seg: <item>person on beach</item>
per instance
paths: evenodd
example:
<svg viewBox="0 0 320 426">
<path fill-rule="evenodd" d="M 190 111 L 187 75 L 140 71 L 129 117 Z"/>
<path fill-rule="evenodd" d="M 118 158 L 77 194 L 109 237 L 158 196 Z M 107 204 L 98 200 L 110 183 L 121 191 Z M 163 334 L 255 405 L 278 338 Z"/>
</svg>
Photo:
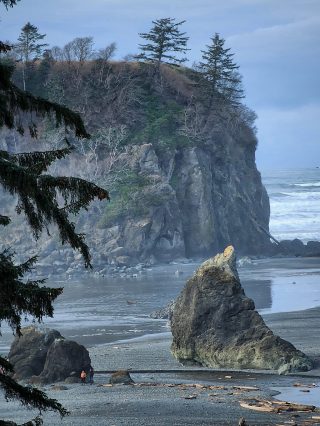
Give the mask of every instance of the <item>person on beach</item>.
<svg viewBox="0 0 320 426">
<path fill-rule="evenodd" d="M 84 385 L 86 382 L 86 376 L 87 376 L 85 371 L 83 369 L 80 375 L 81 380 L 81 384 Z"/>
<path fill-rule="evenodd" d="M 89 373 L 89 383 L 92 385 L 93 384 L 94 370 L 92 366 L 90 366 Z"/>
</svg>

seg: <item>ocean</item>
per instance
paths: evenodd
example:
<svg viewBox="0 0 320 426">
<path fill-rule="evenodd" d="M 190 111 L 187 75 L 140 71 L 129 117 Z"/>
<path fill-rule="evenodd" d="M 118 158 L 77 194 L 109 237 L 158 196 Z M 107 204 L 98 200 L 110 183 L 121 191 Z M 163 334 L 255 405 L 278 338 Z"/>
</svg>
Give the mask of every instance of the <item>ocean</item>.
<svg viewBox="0 0 320 426">
<path fill-rule="evenodd" d="M 270 231 L 273 236 L 279 240 L 299 238 L 304 242 L 312 240 L 320 241 L 320 168 L 312 169 L 298 169 L 290 170 L 262 171 L 262 179 L 268 193 L 270 200 L 271 213 L 270 222 Z"/>
</svg>

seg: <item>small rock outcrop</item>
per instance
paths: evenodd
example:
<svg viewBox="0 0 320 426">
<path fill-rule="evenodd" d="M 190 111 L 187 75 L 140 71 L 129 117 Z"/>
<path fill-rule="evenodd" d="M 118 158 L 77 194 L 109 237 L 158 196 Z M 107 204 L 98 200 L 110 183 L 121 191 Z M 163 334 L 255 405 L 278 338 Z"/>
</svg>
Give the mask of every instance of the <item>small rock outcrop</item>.
<svg viewBox="0 0 320 426">
<path fill-rule="evenodd" d="M 278 370 L 282 374 L 298 371 L 306 371 L 312 369 L 312 364 L 305 354 L 298 350 L 290 343 L 273 334 L 256 310 L 253 300 L 246 296 L 240 282 L 236 267 L 236 258 L 233 246 L 228 246 L 224 252 L 204 262 L 188 282 L 176 301 L 171 325 L 173 334 L 172 353 L 181 363 L 199 363 L 205 366 L 217 368 L 234 368 L 241 369 L 246 368 Z"/>
<path fill-rule="evenodd" d="M 22 336 L 14 338 L 9 354 L 9 359 L 14 368 L 14 379 L 19 380 L 32 379 L 32 383 L 51 383 L 64 380 L 76 373 L 78 377 L 82 369 L 89 369 L 91 363 L 89 354 L 85 347 L 75 342 L 66 339 L 56 330 L 41 330 L 34 326 L 26 327 L 21 330 Z"/>
<path fill-rule="evenodd" d="M 55 340 L 62 337 L 58 331 L 52 330 L 42 331 L 32 326 L 26 327 L 21 330 L 22 336 L 20 337 L 16 337 L 12 343 L 9 355 L 9 359 L 13 366 L 15 371 L 14 375 L 14 379 L 21 380 L 40 375 L 46 360 L 46 356 L 49 348 Z"/>
<path fill-rule="evenodd" d="M 134 383 L 134 382 L 129 373 L 128 370 L 118 370 L 111 375 L 109 382 L 111 384 L 118 384 L 129 385 Z"/>
<path fill-rule="evenodd" d="M 175 300 L 170 300 L 167 304 L 167 305 L 155 311 L 154 311 L 150 314 L 150 318 L 155 319 L 167 319 L 170 321 L 171 321 L 173 313 L 175 302 Z"/>
</svg>

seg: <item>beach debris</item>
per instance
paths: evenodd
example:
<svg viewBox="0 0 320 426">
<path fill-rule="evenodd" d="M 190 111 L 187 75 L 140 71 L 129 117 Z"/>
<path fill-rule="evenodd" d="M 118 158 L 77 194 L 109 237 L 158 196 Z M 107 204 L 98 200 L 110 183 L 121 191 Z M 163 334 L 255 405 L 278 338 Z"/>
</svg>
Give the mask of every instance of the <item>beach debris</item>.
<svg viewBox="0 0 320 426">
<path fill-rule="evenodd" d="M 241 407 L 256 411 L 265 412 L 272 412 L 276 413 L 287 412 L 311 412 L 315 411 L 316 407 L 312 405 L 307 405 L 287 402 L 285 401 L 267 400 L 252 398 L 254 399 L 239 401 Z"/>
<path fill-rule="evenodd" d="M 197 395 L 196 394 L 192 394 L 192 395 L 185 396 L 184 399 L 188 399 L 189 400 L 198 398 L 197 397 Z"/>
<path fill-rule="evenodd" d="M 129 385 L 134 383 L 134 382 L 131 377 L 128 370 L 119 370 L 117 371 L 111 375 L 109 382 L 111 384 L 118 384 Z"/>
<path fill-rule="evenodd" d="M 314 383 L 308 384 L 304 384 L 297 382 L 299 383 L 295 383 L 291 386 L 296 387 L 311 388 L 318 387 L 318 385 Z"/>
<path fill-rule="evenodd" d="M 256 391 L 260 390 L 259 389 L 258 387 L 254 386 L 232 386 L 232 390 L 233 389 L 245 392 Z"/>
<path fill-rule="evenodd" d="M 59 391 L 68 390 L 69 388 L 65 386 L 61 385 L 54 385 L 50 387 L 50 390 L 57 391 Z"/>
</svg>

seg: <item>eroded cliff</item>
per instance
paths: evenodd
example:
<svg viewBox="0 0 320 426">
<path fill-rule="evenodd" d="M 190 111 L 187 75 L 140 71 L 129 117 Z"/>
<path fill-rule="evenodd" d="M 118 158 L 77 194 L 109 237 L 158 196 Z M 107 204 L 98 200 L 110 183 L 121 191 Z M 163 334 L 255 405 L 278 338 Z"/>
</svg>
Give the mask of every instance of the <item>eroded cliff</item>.
<svg viewBox="0 0 320 426">
<path fill-rule="evenodd" d="M 209 106 L 205 89 L 195 72 L 187 69 L 173 69 L 167 66 L 161 67 L 159 75 L 155 75 L 152 68 L 131 63 L 109 63 L 102 65 L 93 61 L 77 71 L 77 81 L 72 76 L 75 71 L 66 64 L 51 64 L 45 79 L 39 74 L 39 87 L 54 88 L 45 95 L 56 101 L 56 93 L 60 93 L 59 101 L 81 112 L 93 137 L 88 142 L 74 142 L 77 147 L 74 157 L 60 166 L 57 172 L 76 175 L 95 181 L 111 191 L 111 204 L 94 205 L 89 212 L 81 215 L 77 226 L 86 233 L 89 245 L 98 264 L 126 265 L 167 261 L 183 257 L 200 257 L 213 254 L 232 243 L 240 254 L 261 254 L 271 245 L 267 234 L 269 219 L 269 200 L 255 163 L 256 138 L 247 108 L 242 105 L 233 106 L 220 99 Z M 44 239 L 40 245 L 48 264 L 55 262 L 73 262 L 78 258 L 70 251 L 57 251 L 55 244 Z M 45 122 L 40 127 L 40 138 L 48 148 L 53 142 L 57 148 L 65 138 Z M 5 149 L 13 149 L 18 145 L 11 135 L 4 134 L 0 140 Z"/>
</svg>

